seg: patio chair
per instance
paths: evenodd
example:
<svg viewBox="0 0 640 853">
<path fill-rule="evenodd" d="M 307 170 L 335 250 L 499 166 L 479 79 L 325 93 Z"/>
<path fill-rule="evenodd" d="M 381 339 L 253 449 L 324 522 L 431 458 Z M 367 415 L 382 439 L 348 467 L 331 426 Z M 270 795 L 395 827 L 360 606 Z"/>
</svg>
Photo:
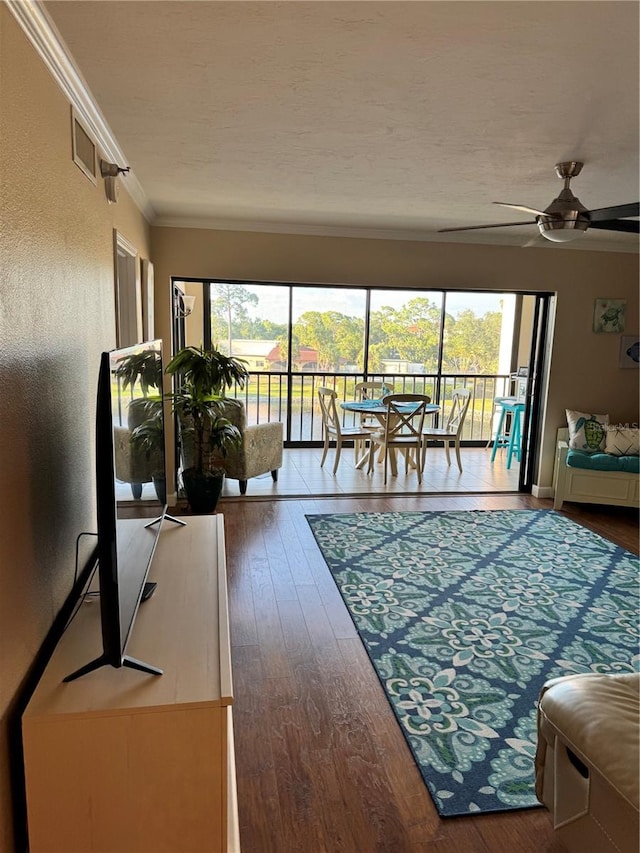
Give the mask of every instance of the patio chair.
<svg viewBox="0 0 640 853">
<path fill-rule="evenodd" d="M 470 390 L 459 388 L 453 390 L 452 399 L 452 405 L 444 428 L 437 428 L 429 427 L 422 432 L 422 454 L 421 467 L 424 471 L 428 441 L 443 441 L 445 449 L 447 464 L 451 465 L 449 448 L 450 444 L 454 444 L 457 462 L 459 470 L 462 474 L 462 467 L 460 453 L 460 440 L 463 426 L 466 416 L 470 401 Z"/>
<path fill-rule="evenodd" d="M 343 439 L 354 440 L 354 452 L 357 456 L 359 442 L 368 442 L 371 436 L 371 431 L 363 427 L 344 428 L 341 423 L 336 403 L 337 393 L 332 389 L 325 387 L 321 387 L 317 390 L 322 417 L 324 438 L 323 455 L 319 466 L 323 467 L 331 441 L 336 441 L 336 455 L 332 474 L 336 474 L 339 464 Z"/>
<path fill-rule="evenodd" d="M 370 399 L 381 399 L 387 395 L 394 392 L 394 386 L 390 382 L 370 380 L 356 383 L 355 388 L 355 399 L 358 401 Z M 360 426 L 371 432 L 378 432 L 380 429 L 380 423 L 377 417 L 373 415 L 360 412 L 359 421 Z M 356 455 L 361 455 L 364 451 L 363 443 L 359 441 L 356 446 Z"/>
<path fill-rule="evenodd" d="M 393 383 L 382 381 L 362 381 L 355 384 L 355 400 L 376 399 L 380 399 L 393 392 L 394 388 Z M 376 429 L 379 428 L 379 424 L 377 424 Z"/>
<path fill-rule="evenodd" d="M 397 475 L 397 470 L 395 453 L 399 450 L 404 454 L 406 473 L 412 460 L 411 451 L 416 451 L 413 460 L 418 474 L 418 482 L 422 483 L 421 455 L 422 437 L 426 406 L 432 401 L 428 395 L 408 394 L 388 394 L 383 401 L 387 406 L 384 430 L 376 433 L 370 433 L 369 473 L 373 470 L 377 446 L 384 455 L 384 484 L 387 485 L 388 463 L 391 456 L 392 475 Z"/>
</svg>

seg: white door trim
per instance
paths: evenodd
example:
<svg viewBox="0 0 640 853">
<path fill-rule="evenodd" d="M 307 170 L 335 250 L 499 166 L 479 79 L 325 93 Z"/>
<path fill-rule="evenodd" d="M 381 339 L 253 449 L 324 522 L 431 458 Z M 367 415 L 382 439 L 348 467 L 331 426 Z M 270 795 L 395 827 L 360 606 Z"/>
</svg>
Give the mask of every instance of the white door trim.
<svg viewBox="0 0 640 853">
<path fill-rule="evenodd" d="M 114 258 L 116 325 L 116 339 L 118 347 L 124 347 L 136 344 L 143 341 L 142 299 L 140 265 L 137 248 L 121 234 L 114 230 Z"/>
</svg>

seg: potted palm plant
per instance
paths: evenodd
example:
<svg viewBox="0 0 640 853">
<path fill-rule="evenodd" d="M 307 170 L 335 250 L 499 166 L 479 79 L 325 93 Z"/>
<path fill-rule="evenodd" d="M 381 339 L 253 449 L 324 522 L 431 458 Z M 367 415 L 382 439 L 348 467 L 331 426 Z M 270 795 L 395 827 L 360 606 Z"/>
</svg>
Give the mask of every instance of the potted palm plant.
<svg viewBox="0 0 640 853">
<path fill-rule="evenodd" d="M 122 380 L 122 387 L 124 391 L 130 386 L 132 393 L 137 383 L 144 398 L 148 397 L 149 389 L 159 389 L 162 379 L 160 353 L 150 350 L 130 353 L 121 360 L 115 372 L 116 376 Z"/>
<path fill-rule="evenodd" d="M 224 469 L 219 463 L 229 449 L 238 445 L 241 439 L 239 430 L 223 414 L 226 390 L 235 384 L 243 388 L 249 374 L 244 363 L 215 349 L 190 346 L 180 350 L 167 365 L 165 372 L 178 377 L 178 386 L 171 395 L 173 410 L 177 416 L 181 435 L 183 457 L 185 464 L 182 475 L 186 496 L 192 511 L 196 513 L 212 512 L 215 508 L 221 492 L 224 479 Z"/>
<path fill-rule="evenodd" d="M 140 352 L 133 352 L 122 359 L 113 374 L 122 381 L 122 391 L 130 390 L 132 397 L 128 405 L 128 426 L 132 431 L 136 428 L 147 418 L 154 414 L 153 408 L 147 406 L 148 400 L 161 401 L 161 396 L 162 372 L 160 355 L 158 351 L 144 350 Z M 136 396 L 136 385 L 143 396 Z M 156 391 L 154 395 L 150 397 L 149 391 Z"/>
<path fill-rule="evenodd" d="M 164 429 L 162 405 L 162 401 L 154 398 L 145 400 L 141 408 L 144 418 L 131 432 L 131 444 L 135 449 L 144 454 L 150 466 L 152 480 L 158 500 L 164 505 L 166 501 L 166 483 L 164 449 Z"/>
<path fill-rule="evenodd" d="M 134 497 L 140 499 L 144 482 L 154 481 L 158 499 L 164 503 L 165 490 L 164 477 L 164 445 L 162 437 L 162 391 L 162 367 L 160 351 L 156 349 L 141 348 L 137 351 L 133 348 L 121 358 L 113 374 L 118 380 L 120 398 L 117 409 L 126 417 L 127 442 L 130 448 L 130 456 L 123 450 L 124 458 L 116 452 L 116 476 L 130 482 Z M 124 432 L 125 427 L 119 425 L 118 429 Z M 141 440 L 143 433 L 147 438 Z"/>
</svg>

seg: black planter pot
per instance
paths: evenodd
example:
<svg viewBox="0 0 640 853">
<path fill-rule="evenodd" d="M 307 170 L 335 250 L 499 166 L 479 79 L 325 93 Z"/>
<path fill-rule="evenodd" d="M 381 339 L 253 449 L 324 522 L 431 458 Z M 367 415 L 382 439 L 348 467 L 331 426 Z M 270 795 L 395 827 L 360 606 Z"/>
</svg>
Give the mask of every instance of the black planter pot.
<svg viewBox="0 0 640 853">
<path fill-rule="evenodd" d="M 224 473 L 214 472 L 208 472 L 198 473 L 193 467 L 183 471 L 182 475 L 185 491 L 189 505 L 194 514 L 208 514 L 215 510 L 221 493 L 224 481 Z"/>
<path fill-rule="evenodd" d="M 161 477 L 153 475 L 152 479 L 155 490 L 155 492 L 159 502 L 164 505 L 166 504 L 166 481 L 165 476 Z"/>
</svg>

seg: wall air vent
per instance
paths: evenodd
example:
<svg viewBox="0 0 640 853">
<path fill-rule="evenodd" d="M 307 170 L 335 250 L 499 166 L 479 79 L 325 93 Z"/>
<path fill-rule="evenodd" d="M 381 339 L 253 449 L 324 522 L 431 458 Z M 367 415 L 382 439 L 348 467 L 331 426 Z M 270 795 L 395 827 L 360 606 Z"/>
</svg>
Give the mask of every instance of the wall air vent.
<svg viewBox="0 0 640 853">
<path fill-rule="evenodd" d="M 72 126 L 72 156 L 74 162 L 94 185 L 97 185 L 97 163 L 96 144 L 73 109 L 71 110 Z"/>
</svg>

